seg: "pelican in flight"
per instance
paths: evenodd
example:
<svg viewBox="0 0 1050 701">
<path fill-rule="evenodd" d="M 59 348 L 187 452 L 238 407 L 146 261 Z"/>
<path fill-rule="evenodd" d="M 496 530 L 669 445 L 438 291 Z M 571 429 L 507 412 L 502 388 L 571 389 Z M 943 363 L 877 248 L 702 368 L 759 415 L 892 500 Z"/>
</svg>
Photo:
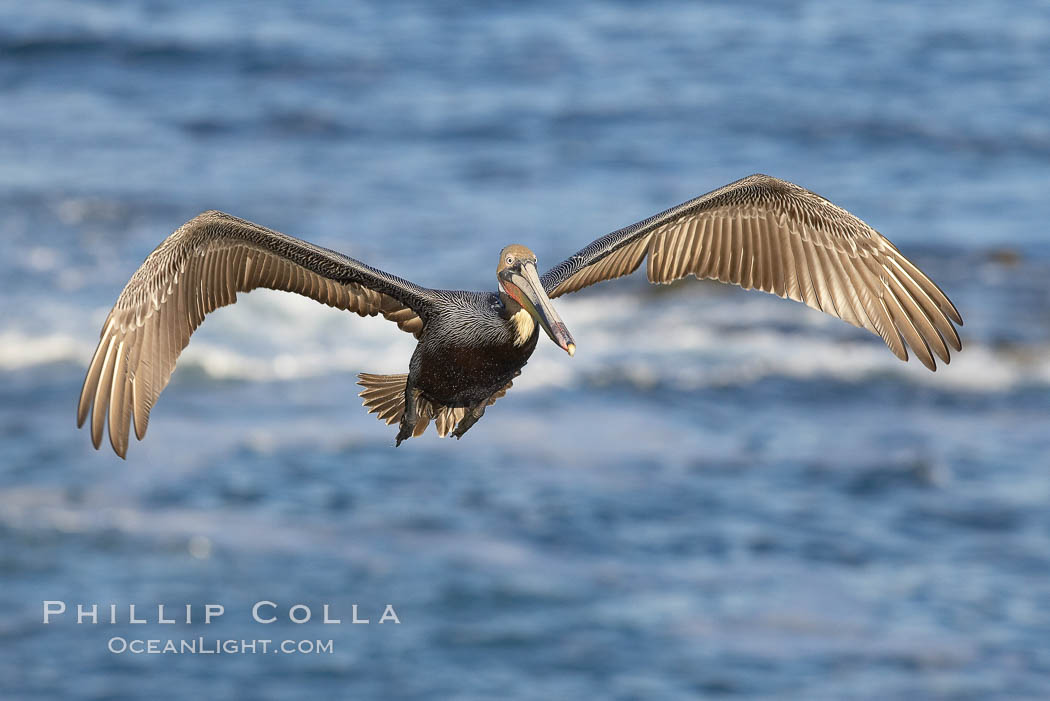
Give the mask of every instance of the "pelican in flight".
<svg viewBox="0 0 1050 701">
<path fill-rule="evenodd" d="M 946 295 L 887 239 L 848 211 L 793 183 L 757 173 L 602 237 L 539 276 L 535 254 L 523 245 L 508 245 L 499 254 L 496 292 L 451 291 L 425 288 L 335 252 L 218 211 L 206 211 L 178 228 L 147 257 L 127 284 L 105 322 L 80 395 L 76 421 L 80 427 L 89 419 L 92 444 L 99 449 L 107 419 L 110 444 L 120 457 L 126 456 L 132 419 L 138 440 L 145 436 L 151 410 L 173 371 L 179 354 L 207 313 L 236 301 L 238 293 L 263 288 L 292 292 L 362 316 L 381 315 L 418 340 L 406 375 L 359 374 L 364 406 L 388 424 L 399 422 L 396 444 L 423 433 L 432 420 L 439 434 L 462 437 L 509 388 L 537 346 L 540 330 L 572 357 L 577 346 L 551 300 L 597 283 L 631 274 L 644 263 L 649 282 L 665 284 L 692 274 L 790 298 L 878 334 L 899 359 L 908 360 L 907 345 L 928 369 L 936 370 L 934 355 L 948 364 L 950 348 L 962 350 L 955 325 L 962 325 L 961 316 Z"/>
</svg>

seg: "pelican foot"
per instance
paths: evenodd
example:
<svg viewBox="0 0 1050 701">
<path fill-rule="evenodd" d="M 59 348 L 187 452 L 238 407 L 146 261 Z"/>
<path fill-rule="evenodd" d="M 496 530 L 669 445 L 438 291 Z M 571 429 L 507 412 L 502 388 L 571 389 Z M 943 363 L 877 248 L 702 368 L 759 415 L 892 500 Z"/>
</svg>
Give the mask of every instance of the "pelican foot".
<svg viewBox="0 0 1050 701">
<path fill-rule="evenodd" d="M 458 440 L 483 416 L 486 408 L 484 402 L 470 408 L 464 417 L 450 434 Z"/>
</svg>

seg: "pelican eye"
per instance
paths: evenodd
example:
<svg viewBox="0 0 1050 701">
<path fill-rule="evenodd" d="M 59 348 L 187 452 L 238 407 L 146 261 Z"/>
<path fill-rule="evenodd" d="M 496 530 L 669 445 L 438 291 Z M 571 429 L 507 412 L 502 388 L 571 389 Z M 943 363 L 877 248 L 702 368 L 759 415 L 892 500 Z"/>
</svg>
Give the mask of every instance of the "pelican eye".
<svg viewBox="0 0 1050 701">
<path fill-rule="evenodd" d="M 510 256 L 508 256 L 506 260 L 507 265 L 511 265 L 513 262 L 513 258 Z"/>
</svg>

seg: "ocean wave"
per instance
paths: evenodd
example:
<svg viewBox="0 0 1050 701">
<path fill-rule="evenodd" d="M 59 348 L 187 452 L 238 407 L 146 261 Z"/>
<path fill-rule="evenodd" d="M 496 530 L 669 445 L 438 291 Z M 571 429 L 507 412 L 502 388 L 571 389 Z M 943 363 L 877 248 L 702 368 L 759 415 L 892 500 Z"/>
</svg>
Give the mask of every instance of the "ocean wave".
<svg viewBox="0 0 1050 701">
<path fill-rule="evenodd" d="M 783 377 L 806 381 L 863 382 L 891 376 L 948 391 L 1001 392 L 1028 386 L 1050 385 L 1050 342 L 1042 340 L 1005 346 L 964 337 L 964 350 L 933 374 L 914 361 L 902 364 L 875 337 L 797 305 L 745 295 L 726 304 L 717 293 L 660 300 L 625 295 L 559 300 L 559 308 L 578 342 L 579 352 L 572 360 L 542 341 L 527 370 L 515 385 L 523 391 L 554 386 L 628 384 L 642 389 L 670 385 L 684 390 L 726 386 L 746 386 L 766 378 Z M 405 372 L 415 341 L 384 321 L 341 314 L 305 299 L 266 291 L 243 296 L 236 308 L 217 311 L 197 333 L 179 360 L 179 370 L 214 379 L 238 381 L 279 381 L 355 372 Z M 87 365 L 105 310 L 98 310 L 61 330 L 30 331 L 11 327 L 0 332 L 0 370 L 11 371 L 57 364 Z"/>
</svg>

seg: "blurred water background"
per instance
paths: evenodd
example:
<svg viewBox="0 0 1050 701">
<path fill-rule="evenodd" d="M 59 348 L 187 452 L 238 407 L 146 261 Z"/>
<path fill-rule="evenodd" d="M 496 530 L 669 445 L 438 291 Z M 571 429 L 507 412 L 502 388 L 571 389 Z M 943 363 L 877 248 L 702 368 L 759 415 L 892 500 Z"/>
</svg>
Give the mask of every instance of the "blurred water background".
<svg viewBox="0 0 1050 701">
<path fill-rule="evenodd" d="M 1044 699 L 1050 697 L 1050 239 L 1047 235 L 1050 140 L 1050 6 L 1043 2 L 780 2 L 611 4 L 230 2 L 0 2 L 0 305 L 0 694 L 4 699 L 233 698 L 679 699 L 700 697 L 834 699 Z M 428 435 L 393 449 L 394 431 L 360 409 L 355 372 L 403 372 L 413 341 L 386 321 L 356 318 L 289 295 L 258 291 L 212 316 L 194 338 L 154 413 L 149 436 L 122 462 L 73 427 L 75 400 L 103 319 L 131 272 L 167 233 L 200 211 L 214 207 L 302 237 L 429 286 L 492 289 L 497 251 L 511 241 L 530 245 L 549 266 L 600 235 L 755 171 L 790 179 L 834 200 L 885 233 L 943 287 L 964 315 L 963 352 L 936 373 L 897 361 L 876 337 L 775 297 L 693 280 L 665 289 L 626 279 L 557 300 L 580 348 L 573 360 L 545 340 L 513 390 L 459 443 Z M 42 599 L 140 605 L 225 603 L 227 615 L 212 626 L 41 625 Z M 333 639 L 333 655 L 117 656 L 105 650 L 110 636 Z M 344 626 L 251 624 L 247 609 L 257 600 L 332 606 Z M 394 604 L 402 625 L 376 625 L 384 603 Z M 345 625 L 356 602 L 372 625 Z"/>
</svg>

